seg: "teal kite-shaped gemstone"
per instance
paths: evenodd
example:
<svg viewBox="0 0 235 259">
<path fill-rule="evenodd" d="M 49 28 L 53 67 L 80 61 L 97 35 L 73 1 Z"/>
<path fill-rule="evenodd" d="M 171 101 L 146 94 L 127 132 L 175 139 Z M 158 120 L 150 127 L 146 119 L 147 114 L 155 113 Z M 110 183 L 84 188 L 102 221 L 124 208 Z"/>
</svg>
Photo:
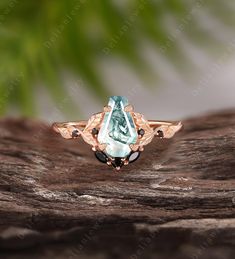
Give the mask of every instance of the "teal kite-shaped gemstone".
<svg viewBox="0 0 235 259">
<path fill-rule="evenodd" d="M 125 111 L 125 107 L 129 104 L 126 97 L 118 96 L 111 96 L 108 104 L 111 108 L 111 112 L 106 112 L 98 135 L 98 139 L 99 143 L 103 144 L 107 144 L 105 151 L 106 154 L 114 158 L 118 157 L 123 158 L 127 157 L 131 152 L 130 144 L 135 144 L 138 138 L 138 134 L 132 117 L 130 113 Z"/>
</svg>

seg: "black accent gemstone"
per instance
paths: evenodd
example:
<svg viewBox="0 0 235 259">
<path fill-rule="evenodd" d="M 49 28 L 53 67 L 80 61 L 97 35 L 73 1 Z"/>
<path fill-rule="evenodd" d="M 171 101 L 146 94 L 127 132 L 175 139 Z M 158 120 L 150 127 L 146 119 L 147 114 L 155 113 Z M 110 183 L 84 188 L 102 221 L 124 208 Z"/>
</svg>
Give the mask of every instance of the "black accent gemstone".
<svg viewBox="0 0 235 259">
<path fill-rule="evenodd" d="M 75 138 L 79 136 L 78 130 L 74 130 L 72 133 L 72 137 Z"/>
<path fill-rule="evenodd" d="M 116 157 L 112 163 L 113 167 L 116 168 L 120 167 L 121 168 L 124 164 L 123 160 L 121 159 L 123 158 Z"/>
<path fill-rule="evenodd" d="M 129 159 L 129 163 L 132 163 L 139 159 L 140 155 L 140 152 L 134 152 L 132 153 L 131 153 L 128 159 Z"/>
<path fill-rule="evenodd" d="M 95 154 L 96 158 L 102 163 L 107 163 L 108 158 L 106 154 L 100 151 L 96 151 Z"/>
<path fill-rule="evenodd" d="M 162 130 L 158 130 L 157 133 L 158 133 L 158 137 L 163 138 L 164 136 L 164 134 Z"/>
<path fill-rule="evenodd" d="M 92 135 L 95 135 L 93 136 L 98 135 L 99 131 L 97 128 L 93 128 L 92 131 Z"/>
<path fill-rule="evenodd" d="M 139 129 L 138 131 L 138 135 L 143 136 L 144 136 L 145 132 L 145 130 L 143 129 Z"/>
</svg>

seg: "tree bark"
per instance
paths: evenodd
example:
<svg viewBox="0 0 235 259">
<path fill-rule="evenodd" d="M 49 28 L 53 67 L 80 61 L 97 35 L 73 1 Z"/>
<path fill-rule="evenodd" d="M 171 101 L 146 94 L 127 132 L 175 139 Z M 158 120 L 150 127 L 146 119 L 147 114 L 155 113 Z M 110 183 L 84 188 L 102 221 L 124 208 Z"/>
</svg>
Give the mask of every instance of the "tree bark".
<svg viewBox="0 0 235 259">
<path fill-rule="evenodd" d="M 147 147 L 138 161 L 124 168 L 118 173 L 96 160 L 89 146 L 79 140 L 65 140 L 51 130 L 49 126 L 39 122 L 27 119 L 1 119 L 0 125 L 0 258 L 145 258 L 234 258 L 235 252 L 235 111 L 228 111 L 187 120 L 184 123 L 184 129 L 172 140 L 155 140 Z"/>
</svg>

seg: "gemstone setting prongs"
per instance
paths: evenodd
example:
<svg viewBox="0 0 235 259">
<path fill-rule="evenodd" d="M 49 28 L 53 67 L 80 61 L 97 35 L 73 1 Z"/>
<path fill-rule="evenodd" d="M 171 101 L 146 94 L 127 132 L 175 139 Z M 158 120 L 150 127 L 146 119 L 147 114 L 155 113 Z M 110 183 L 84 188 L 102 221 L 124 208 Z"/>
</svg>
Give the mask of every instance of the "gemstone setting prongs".
<svg viewBox="0 0 235 259">
<path fill-rule="evenodd" d="M 155 136 L 159 138 L 172 138 L 182 127 L 182 123 L 180 122 L 149 120 L 145 119 L 144 115 L 134 112 L 134 108 L 128 101 L 126 97 L 120 96 L 112 96 L 109 100 L 108 105 L 104 106 L 103 112 L 96 113 L 87 121 L 68 122 L 58 123 L 53 123 L 52 127 L 54 131 L 60 134 L 64 139 L 76 139 L 81 136 L 87 144 L 91 145 L 96 157 L 100 162 L 114 167 L 119 172 L 123 166 L 126 166 L 138 160 L 146 145 L 152 142 L 152 141 Z"/>
</svg>

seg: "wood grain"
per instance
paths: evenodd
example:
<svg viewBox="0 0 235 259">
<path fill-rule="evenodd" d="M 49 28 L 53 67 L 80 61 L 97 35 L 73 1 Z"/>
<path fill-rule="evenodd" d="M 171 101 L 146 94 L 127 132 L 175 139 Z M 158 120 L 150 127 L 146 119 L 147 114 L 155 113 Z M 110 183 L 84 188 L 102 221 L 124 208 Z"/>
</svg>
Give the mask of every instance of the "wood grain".
<svg viewBox="0 0 235 259">
<path fill-rule="evenodd" d="M 211 258 L 234 258 L 235 248 L 235 111 L 228 111 L 191 119 L 184 122 L 184 130 L 171 140 L 156 139 L 150 144 L 137 162 L 117 173 L 96 160 L 89 146 L 80 140 L 65 140 L 52 131 L 50 127 L 40 122 L 26 119 L 1 119 L 0 125 L 0 258 L 67 258 Z"/>
</svg>

